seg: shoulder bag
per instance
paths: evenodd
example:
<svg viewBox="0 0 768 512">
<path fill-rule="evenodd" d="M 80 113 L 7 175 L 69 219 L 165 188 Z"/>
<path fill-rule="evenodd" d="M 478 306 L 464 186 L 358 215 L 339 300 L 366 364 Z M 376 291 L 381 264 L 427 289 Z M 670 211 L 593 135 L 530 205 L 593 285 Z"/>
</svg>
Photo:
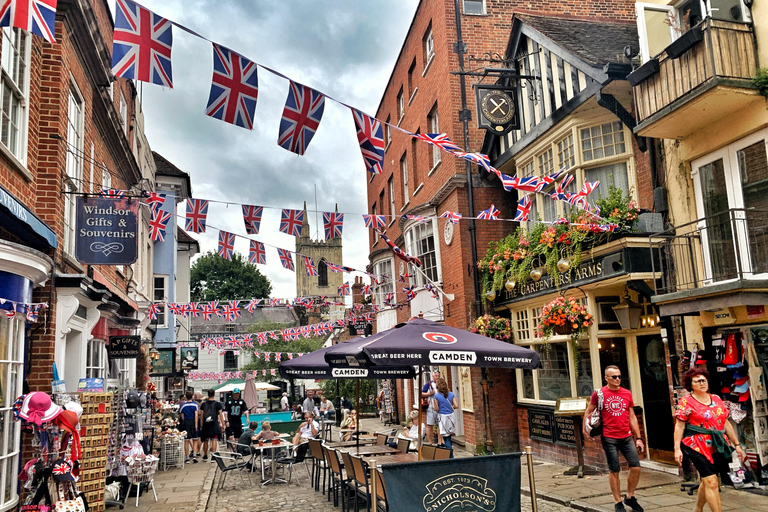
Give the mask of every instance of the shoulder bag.
<svg viewBox="0 0 768 512">
<path fill-rule="evenodd" d="M 603 407 L 604 399 L 602 388 L 601 388 L 596 391 L 598 398 L 597 408 L 591 413 L 586 423 L 586 430 L 590 437 L 595 437 L 601 435 L 603 430 L 603 427 L 601 415 Z"/>
</svg>

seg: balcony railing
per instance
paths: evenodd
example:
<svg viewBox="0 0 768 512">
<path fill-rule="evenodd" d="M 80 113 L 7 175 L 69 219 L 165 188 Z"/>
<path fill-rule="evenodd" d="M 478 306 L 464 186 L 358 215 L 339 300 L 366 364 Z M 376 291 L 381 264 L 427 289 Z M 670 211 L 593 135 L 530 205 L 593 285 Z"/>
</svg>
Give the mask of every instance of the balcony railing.
<svg viewBox="0 0 768 512">
<path fill-rule="evenodd" d="M 651 249 L 660 251 L 661 258 L 652 258 L 656 284 L 656 294 L 661 295 L 700 288 L 722 282 L 748 279 L 765 276 L 768 280 L 768 210 L 744 209 L 732 209 L 676 227 L 651 236 Z"/>
<path fill-rule="evenodd" d="M 680 104 L 679 100 L 687 96 L 691 98 L 695 97 L 695 92 L 703 90 L 707 84 L 718 80 L 726 85 L 733 86 L 751 79 L 755 76 L 757 63 L 753 27 L 749 24 L 707 19 L 699 26 L 685 34 L 677 41 L 672 43 L 662 54 L 633 73 L 648 78 L 639 78 L 642 82 L 634 87 L 638 122 L 642 125 L 644 121 L 668 107 L 676 108 Z M 685 43 L 682 53 L 678 55 L 680 43 Z"/>
</svg>

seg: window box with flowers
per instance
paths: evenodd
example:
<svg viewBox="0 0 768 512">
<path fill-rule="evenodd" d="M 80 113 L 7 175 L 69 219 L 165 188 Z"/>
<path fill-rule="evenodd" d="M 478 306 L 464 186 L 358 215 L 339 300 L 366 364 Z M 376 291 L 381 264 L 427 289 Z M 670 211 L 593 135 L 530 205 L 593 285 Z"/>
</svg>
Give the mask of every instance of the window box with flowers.
<svg viewBox="0 0 768 512">
<path fill-rule="evenodd" d="M 514 341 L 513 336 L 511 322 L 509 319 L 497 316 L 486 314 L 476 319 L 473 325 L 469 330 L 474 333 L 491 338 L 511 343 Z"/>
</svg>

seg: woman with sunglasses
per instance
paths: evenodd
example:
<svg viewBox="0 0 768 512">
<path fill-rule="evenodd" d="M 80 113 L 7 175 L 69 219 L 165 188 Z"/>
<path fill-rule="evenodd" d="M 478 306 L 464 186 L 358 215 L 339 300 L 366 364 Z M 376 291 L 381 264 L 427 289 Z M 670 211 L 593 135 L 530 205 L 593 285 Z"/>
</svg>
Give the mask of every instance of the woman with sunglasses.
<svg viewBox="0 0 768 512">
<path fill-rule="evenodd" d="M 716 395 L 709 393 L 709 373 L 704 368 L 693 368 L 682 375 L 682 384 L 691 394 L 680 399 L 676 407 L 675 417 L 676 421 L 674 433 L 675 459 L 681 466 L 684 453 L 697 469 L 701 480 L 698 492 L 695 512 L 701 512 L 707 503 L 713 512 L 722 512 L 722 505 L 719 493 L 718 473 L 725 474 L 728 470 L 728 463 L 734 447 L 741 459 L 745 461 L 746 455 L 739 442 L 732 425 L 728 420 L 728 410 L 721 399 Z"/>
</svg>

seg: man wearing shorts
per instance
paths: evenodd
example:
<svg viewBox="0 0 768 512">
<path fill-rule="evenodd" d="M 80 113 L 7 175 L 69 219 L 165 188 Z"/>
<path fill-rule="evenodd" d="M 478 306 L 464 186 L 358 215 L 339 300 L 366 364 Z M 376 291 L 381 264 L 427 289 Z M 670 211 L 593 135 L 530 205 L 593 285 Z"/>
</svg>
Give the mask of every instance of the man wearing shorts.
<svg viewBox="0 0 768 512">
<path fill-rule="evenodd" d="M 615 512 L 626 512 L 625 504 L 635 512 L 644 512 L 634 496 L 640 474 L 640 467 L 638 452 L 643 453 L 644 445 L 640 435 L 639 424 L 633 409 L 634 405 L 631 391 L 621 387 L 621 371 L 617 366 L 611 365 L 605 368 L 605 380 L 607 385 L 601 389 L 603 396 L 603 403 L 601 413 L 601 422 L 603 429 L 601 440 L 609 468 L 609 481 L 615 504 Z M 627 492 L 623 502 L 621 496 L 619 451 L 623 455 L 629 466 L 629 474 L 627 480 Z M 598 407 L 598 395 L 596 391 L 591 396 L 590 404 L 584 416 L 583 431 L 586 439 L 591 439 L 586 428 L 587 421 L 592 412 Z"/>
<path fill-rule="evenodd" d="M 433 443 L 434 427 L 437 421 L 437 412 L 434 408 L 434 396 L 437 392 L 437 387 L 436 383 L 440 376 L 439 370 L 435 370 L 432 374 L 432 380 L 425 384 L 424 385 L 421 391 L 421 397 L 428 399 L 429 407 L 428 405 L 426 416 L 426 442 Z M 438 429 L 438 444 L 442 444 L 442 439 Z"/>
<path fill-rule="evenodd" d="M 202 427 L 200 433 L 200 437 L 203 447 L 203 461 L 208 461 L 209 445 L 211 454 L 217 451 L 217 443 L 222 433 L 224 422 L 222 405 L 219 401 L 215 400 L 215 390 L 209 388 L 208 393 L 208 398 L 202 403 Z M 213 458 L 211 455 L 211 461 L 214 462 Z"/>
<path fill-rule="evenodd" d="M 186 402 L 180 407 L 179 412 L 182 422 L 182 430 L 186 432 L 185 449 L 186 463 L 190 463 L 190 447 L 192 452 L 191 462 L 197 463 L 198 461 L 195 455 L 196 451 L 199 451 L 197 427 L 199 419 L 199 408 L 197 404 L 193 399 L 193 391 L 186 391 Z"/>
<path fill-rule="evenodd" d="M 247 413 L 247 406 L 245 401 L 241 397 L 241 392 L 239 388 L 235 388 L 231 397 L 226 402 L 224 408 L 226 415 L 225 419 L 226 425 L 226 439 L 236 442 L 243 433 L 242 414 Z"/>
</svg>

